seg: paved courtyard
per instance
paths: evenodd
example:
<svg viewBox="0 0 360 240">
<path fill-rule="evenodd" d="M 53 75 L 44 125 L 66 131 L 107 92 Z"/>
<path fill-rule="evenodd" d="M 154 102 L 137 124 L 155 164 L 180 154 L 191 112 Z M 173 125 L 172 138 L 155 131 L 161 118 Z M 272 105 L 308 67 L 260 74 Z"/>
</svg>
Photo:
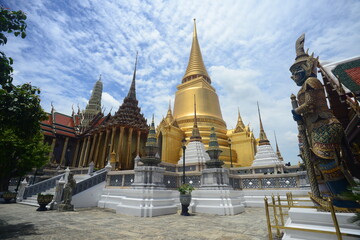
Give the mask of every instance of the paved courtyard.
<svg viewBox="0 0 360 240">
<path fill-rule="evenodd" d="M 142 218 L 116 214 L 114 210 L 95 208 L 78 209 L 73 212 L 59 212 L 55 211 L 37 212 L 35 207 L 18 204 L 0 204 L 0 239 L 24 239 L 28 240 L 32 239 L 37 240 L 69 239 L 73 240 L 80 239 L 177 239 L 221 239 L 228 240 L 232 239 L 251 240 L 263 240 L 267 239 L 267 233 L 265 212 L 263 208 L 247 208 L 244 213 L 234 216 L 217 216 L 202 214 L 194 214 L 188 217 L 184 217 L 177 214 L 163 216 L 151 218 Z"/>
</svg>

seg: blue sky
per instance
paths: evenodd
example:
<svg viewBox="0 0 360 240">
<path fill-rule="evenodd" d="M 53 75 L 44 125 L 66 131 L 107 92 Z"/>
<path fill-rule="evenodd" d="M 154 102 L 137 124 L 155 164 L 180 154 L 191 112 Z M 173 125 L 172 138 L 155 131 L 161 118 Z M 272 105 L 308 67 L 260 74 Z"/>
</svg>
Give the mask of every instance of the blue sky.
<svg viewBox="0 0 360 240">
<path fill-rule="evenodd" d="M 104 85 L 102 101 L 106 114 L 112 107 L 112 112 L 116 111 L 126 95 L 131 83 L 136 51 L 139 51 L 137 78 L 137 97 L 142 111 L 149 120 L 154 112 L 157 125 L 166 114 L 170 98 L 173 103 L 176 86 L 180 83 L 186 69 L 192 40 L 193 18 L 197 19 L 198 37 L 204 61 L 220 100 L 223 117 L 229 129 L 235 127 L 239 108 L 244 122 L 252 127 L 256 137 L 259 133 L 259 123 L 257 114 L 256 101 L 260 104 L 264 128 L 271 143 L 275 149 L 274 131 L 276 131 L 279 146 L 286 162 L 298 163 L 297 134 L 296 123 L 292 120 L 290 98 L 291 93 L 297 93 L 298 88 L 290 78 L 289 68 L 295 57 L 295 41 L 302 33 L 306 34 L 305 48 L 320 56 L 320 63 L 336 61 L 360 55 L 360 1 L 212 1 L 144 1 L 70 0 L 65 1 L 17 0 L 13 1 L 0 1 L 1 5 L 12 10 L 22 10 L 28 15 L 27 39 L 10 37 L 7 45 L 1 47 L 7 55 L 14 59 L 14 74 L 15 84 L 29 82 L 41 88 L 42 107 L 50 112 L 52 100 L 56 110 L 70 115 L 72 106 L 79 104 L 81 110 L 85 107 L 94 84 L 101 73 Z"/>
</svg>

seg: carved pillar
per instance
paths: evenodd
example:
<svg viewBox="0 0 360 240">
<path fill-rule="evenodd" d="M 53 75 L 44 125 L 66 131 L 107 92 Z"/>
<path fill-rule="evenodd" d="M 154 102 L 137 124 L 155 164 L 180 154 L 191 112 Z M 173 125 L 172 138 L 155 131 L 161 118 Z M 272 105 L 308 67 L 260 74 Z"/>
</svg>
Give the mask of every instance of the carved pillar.
<svg viewBox="0 0 360 240">
<path fill-rule="evenodd" d="M 64 161 L 66 153 L 68 143 L 69 139 L 70 138 L 66 137 L 62 152 L 60 163 L 60 166 L 64 166 L 65 165 Z"/>
<path fill-rule="evenodd" d="M 133 128 L 129 128 L 128 142 L 127 144 L 126 161 L 126 169 L 130 169 L 131 165 L 130 163 L 131 161 L 131 154 L 132 140 L 132 136 Z"/>
<path fill-rule="evenodd" d="M 98 134 L 99 133 L 95 133 L 93 139 L 92 138 L 92 142 L 89 158 L 89 162 L 95 161 L 94 160 L 94 151 L 95 147 Z"/>
<path fill-rule="evenodd" d="M 103 132 L 100 132 L 99 137 L 97 143 L 95 154 L 94 159 L 94 163 L 96 167 L 99 167 L 99 160 L 98 158 L 100 149 L 101 141 L 103 134 Z"/>
<path fill-rule="evenodd" d="M 124 127 L 120 127 L 120 131 L 118 144 L 118 148 L 116 153 L 117 157 L 118 166 L 119 170 L 121 166 L 121 154 L 122 152 L 123 138 L 125 128 Z"/>
<path fill-rule="evenodd" d="M 73 157 L 71 166 L 74 167 L 76 167 L 76 163 L 78 158 L 78 153 L 79 149 L 80 141 L 77 141 L 75 150 L 74 155 Z"/>
<path fill-rule="evenodd" d="M 54 149 L 55 148 L 56 138 L 55 137 L 52 139 L 51 150 L 49 153 L 49 161 L 51 162 Z"/>
<path fill-rule="evenodd" d="M 88 138 L 84 138 L 82 141 L 82 145 L 81 150 L 80 158 L 79 162 L 78 167 L 82 167 L 84 163 L 84 156 L 85 152 L 86 144 L 88 140 Z"/>
<path fill-rule="evenodd" d="M 106 154 L 108 142 L 109 134 L 110 130 L 108 129 L 106 129 L 105 141 L 104 144 L 102 154 L 100 160 L 100 165 L 99 163 L 100 168 L 103 168 L 105 164 L 106 160 L 105 160 L 106 158 Z"/>
<path fill-rule="evenodd" d="M 88 135 L 87 140 L 86 146 L 85 153 L 83 161 L 83 166 L 87 166 L 88 161 L 89 163 L 88 159 L 89 151 L 90 146 L 91 136 L 89 136 Z"/>
<path fill-rule="evenodd" d="M 136 151 L 136 155 L 139 156 L 140 152 L 140 142 L 141 132 L 139 129 L 137 132 L 137 140 Z"/>
<path fill-rule="evenodd" d="M 113 147 L 114 149 L 114 139 L 116 131 L 116 127 L 114 127 L 116 126 L 112 127 L 112 132 L 110 144 L 110 150 L 108 151 L 113 152 L 114 151 Z"/>
</svg>

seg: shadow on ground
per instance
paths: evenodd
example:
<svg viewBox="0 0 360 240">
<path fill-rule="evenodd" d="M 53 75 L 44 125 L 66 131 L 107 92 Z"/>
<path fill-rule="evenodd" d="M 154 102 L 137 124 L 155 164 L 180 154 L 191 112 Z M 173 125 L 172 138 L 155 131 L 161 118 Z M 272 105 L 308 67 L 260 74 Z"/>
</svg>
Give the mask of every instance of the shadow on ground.
<svg viewBox="0 0 360 240">
<path fill-rule="evenodd" d="M 12 238 L 16 239 L 22 236 L 29 235 L 36 235 L 36 229 L 33 223 L 23 223 L 13 224 L 9 224 L 5 221 L 1 219 L 0 220 L 0 239 L 7 239 Z"/>
</svg>

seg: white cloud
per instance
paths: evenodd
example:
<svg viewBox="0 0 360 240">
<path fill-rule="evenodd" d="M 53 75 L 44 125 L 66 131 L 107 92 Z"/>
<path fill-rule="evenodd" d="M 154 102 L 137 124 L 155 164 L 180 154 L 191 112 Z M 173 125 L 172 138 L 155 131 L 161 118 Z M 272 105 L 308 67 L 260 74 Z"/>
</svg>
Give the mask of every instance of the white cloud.
<svg viewBox="0 0 360 240">
<path fill-rule="evenodd" d="M 105 113 L 106 113 L 110 111 L 112 108 L 112 111 L 110 112 L 114 113 L 119 108 L 120 104 L 121 103 L 117 100 L 107 92 L 103 92 L 102 95 L 102 107 L 104 107 L 105 111 L 104 109 Z"/>
<path fill-rule="evenodd" d="M 166 113 L 169 99 L 173 100 L 176 89 L 186 69 L 192 40 L 192 19 L 197 18 L 198 36 L 204 61 L 217 91 L 221 105 L 223 117 L 229 127 L 235 127 L 238 105 L 245 123 L 251 122 L 251 126 L 258 135 L 258 122 L 256 101 L 259 101 L 265 129 L 274 148 L 273 130 L 276 131 L 280 149 L 286 161 L 297 162 L 297 130 L 290 113 L 291 106 L 289 96 L 299 90 L 289 77 L 289 68 L 295 57 L 294 45 L 298 36 L 305 32 L 306 36 L 305 46 L 319 55 L 321 60 L 337 60 L 350 57 L 360 52 L 360 24 L 358 20 L 360 5 L 360 1 L 333 2 L 330 6 L 327 1 L 227 1 L 139 1 L 117 2 L 105 0 L 83 1 L 74 1 L 64 4 L 60 1 L 8 1 L 4 6 L 14 10 L 21 9 L 27 13 L 27 39 L 9 38 L 8 44 L 3 48 L 7 55 L 15 59 L 15 83 L 31 82 L 42 89 L 42 104 L 46 111 L 50 111 L 50 102 L 53 101 L 56 109 L 71 115 L 71 105 L 79 103 L 81 108 L 85 107 L 90 95 L 89 93 L 101 72 L 104 85 L 103 104 L 108 109 L 117 109 L 127 93 L 131 83 L 136 51 L 139 51 L 137 82 L 137 97 L 142 111 L 149 120 L 154 112 L 158 123 Z"/>
</svg>

